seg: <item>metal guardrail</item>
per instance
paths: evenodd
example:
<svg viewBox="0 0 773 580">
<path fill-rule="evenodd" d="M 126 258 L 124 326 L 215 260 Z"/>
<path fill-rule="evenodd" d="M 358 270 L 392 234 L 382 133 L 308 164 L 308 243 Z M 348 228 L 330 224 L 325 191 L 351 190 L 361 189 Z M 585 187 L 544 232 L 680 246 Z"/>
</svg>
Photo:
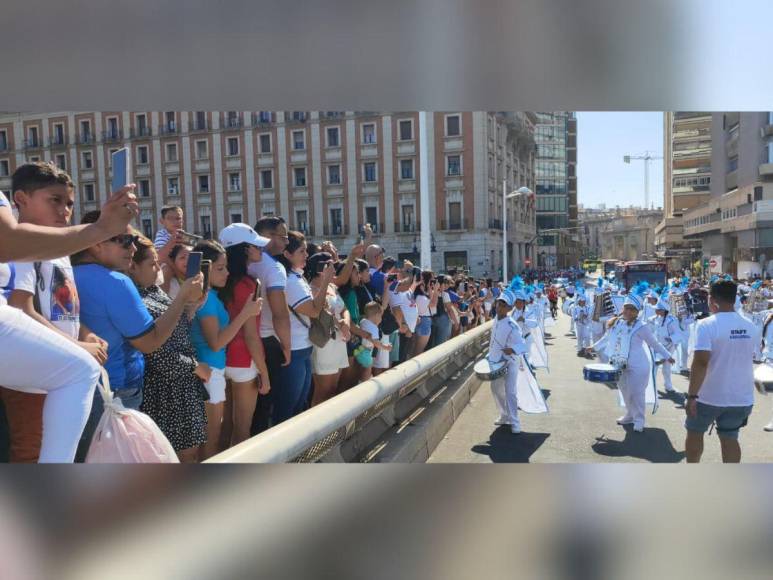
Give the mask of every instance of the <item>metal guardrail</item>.
<svg viewBox="0 0 773 580">
<path fill-rule="evenodd" d="M 209 459 L 207 463 L 260 463 L 317 462 L 333 449 L 350 438 L 372 420 L 392 411 L 396 403 L 423 386 L 433 378 L 440 377 L 451 367 L 457 370 L 479 355 L 488 339 L 493 322 L 487 322 L 340 394 L 315 407 Z M 395 424 L 394 413 L 387 423 Z"/>
</svg>

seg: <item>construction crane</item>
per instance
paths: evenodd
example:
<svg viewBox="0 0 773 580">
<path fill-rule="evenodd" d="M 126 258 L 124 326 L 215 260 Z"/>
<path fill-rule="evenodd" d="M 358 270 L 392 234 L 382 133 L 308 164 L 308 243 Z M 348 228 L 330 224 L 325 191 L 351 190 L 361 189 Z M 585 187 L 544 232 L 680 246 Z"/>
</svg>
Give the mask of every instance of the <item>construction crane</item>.
<svg viewBox="0 0 773 580">
<path fill-rule="evenodd" d="M 649 165 L 652 160 L 662 160 L 663 156 L 658 156 L 651 154 L 648 150 L 642 155 L 624 155 L 623 160 L 626 164 L 630 164 L 632 160 L 640 160 L 644 161 L 645 179 L 645 198 L 644 205 L 645 209 L 649 209 Z"/>
</svg>

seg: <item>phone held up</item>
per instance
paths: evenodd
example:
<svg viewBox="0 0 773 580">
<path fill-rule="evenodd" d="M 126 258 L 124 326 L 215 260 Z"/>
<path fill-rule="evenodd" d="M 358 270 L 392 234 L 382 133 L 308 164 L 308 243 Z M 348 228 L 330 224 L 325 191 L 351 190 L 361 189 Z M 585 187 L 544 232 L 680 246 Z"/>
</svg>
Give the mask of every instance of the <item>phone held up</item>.
<svg viewBox="0 0 773 580">
<path fill-rule="evenodd" d="M 131 162 L 129 148 L 122 148 L 111 154 L 112 172 L 112 180 L 111 182 L 112 192 L 116 192 L 126 185 L 130 183 L 132 179 L 131 170 Z"/>
<path fill-rule="evenodd" d="M 259 279 L 256 278 L 255 281 L 256 284 L 252 299 L 254 301 L 257 299 L 260 294 L 261 287 L 261 283 Z"/>
<path fill-rule="evenodd" d="M 186 270 L 186 279 L 194 278 L 201 270 L 203 254 L 202 252 L 190 252 L 189 255 Z"/>
<path fill-rule="evenodd" d="M 209 278 L 212 262 L 211 260 L 202 260 L 201 265 L 201 271 L 203 275 L 203 293 L 207 293 L 209 286 Z"/>
</svg>

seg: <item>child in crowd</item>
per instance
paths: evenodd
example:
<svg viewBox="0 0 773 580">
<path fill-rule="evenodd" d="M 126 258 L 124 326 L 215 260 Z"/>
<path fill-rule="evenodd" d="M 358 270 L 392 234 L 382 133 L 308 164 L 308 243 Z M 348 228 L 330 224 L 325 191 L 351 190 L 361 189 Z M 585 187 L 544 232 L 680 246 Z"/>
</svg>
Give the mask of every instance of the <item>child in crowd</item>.
<svg viewBox="0 0 773 580">
<path fill-rule="evenodd" d="M 364 317 L 360 323 L 360 329 L 369 335 L 370 338 L 363 337 L 360 347 L 363 353 L 368 352 L 370 357 L 355 352 L 355 355 L 362 366 L 366 368 L 364 380 L 370 379 L 375 364 L 380 353 L 385 353 L 387 357 L 386 363 L 388 367 L 388 353 L 393 349 L 387 337 L 386 343 L 382 342 L 382 334 L 379 328 L 382 318 L 382 308 L 379 303 L 372 301 L 365 305 L 364 312 Z M 370 363 L 367 367 L 362 363 L 369 359 Z"/>
</svg>

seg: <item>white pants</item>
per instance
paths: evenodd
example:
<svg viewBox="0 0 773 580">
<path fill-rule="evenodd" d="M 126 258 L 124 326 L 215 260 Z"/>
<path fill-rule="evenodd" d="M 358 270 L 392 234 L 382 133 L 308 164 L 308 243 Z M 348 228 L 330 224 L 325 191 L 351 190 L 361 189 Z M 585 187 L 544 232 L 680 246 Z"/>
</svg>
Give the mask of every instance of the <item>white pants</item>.
<svg viewBox="0 0 773 580">
<path fill-rule="evenodd" d="M 518 374 L 517 363 L 510 361 L 508 364 L 508 371 L 505 376 L 491 381 L 491 389 L 498 409 L 500 413 L 500 421 L 505 424 L 514 425 L 519 425 L 518 412 L 517 390 L 516 390 Z"/>
<path fill-rule="evenodd" d="M 688 343 L 685 339 L 685 341 L 679 342 L 677 346 L 676 355 L 677 365 L 680 370 L 688 369 Z"/>
<path fill-rule="evenodd" d="M 95 387 L 100 375 L 100 367 L 94 358 L 82 348 L 34 320 L 20 310 L 6 305 L 0 305 L 0 384 L 8 388 L 24 392 L 47 394 L 43 410 L 43 433 L 39 462 L 73 462 L 77 446 L 90 412 Z"/>
<path fill-rule="evenodd" d="M 669 360 L 664 360 L 661 366 L 662 376 L 663 376 L 664 384 L 666 390 L 673 390 L 671 374 L 672 376 L 672 365 L 667 361 Z M 673 358 L 674 347 L 672 346 L 668 348 Z"/>
<path fill-rule="evenodd" d="M 634 427 L 638 427 L 643 428 L 645 423 L 646 401 L 646 391 L 649 381 L 650 372 L 649 368 L 634 368 L 628 367 L 622 372 L 620 380 L 618 382 L 618 387 L 622 395 L 627 410 L 626 415 L 633 419 Z"/>
<path fill-rule="evenodd" d="M 591 340 L 591 331 L 590 324 L 583 324 L 577 323 L 576 326 L 577 351 L 579 352 L 585 348 L 590 347 L 592 343 Z"/>
</svg>

